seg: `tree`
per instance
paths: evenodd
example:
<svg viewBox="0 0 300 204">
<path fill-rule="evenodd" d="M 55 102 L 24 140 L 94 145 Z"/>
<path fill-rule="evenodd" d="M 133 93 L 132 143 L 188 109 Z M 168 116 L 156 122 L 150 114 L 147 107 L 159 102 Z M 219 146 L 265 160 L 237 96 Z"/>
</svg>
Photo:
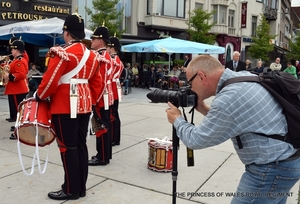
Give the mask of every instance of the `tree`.
<svg viewBox="0 0 300 204">
<path fill-rule="evenodd" d="M 253 42 L 249 49 L 249 53 L 251 57 L 256 59 L 260 59 L 264 61 L 268 61 L 269 59 L 268 53 L 269 54 L 274 48 L 274 46 L 271 42 L 270 44 L 270 40 L 275 38 L 277 36 L 275 35 L 270 35 L 270 26 L 267 21 L 264 15 L 262 14 L 260 14 L 261 17 L 258 25 L 256 31 L 256 35 L 252 37 L 252 40 Z"/>
<path fill-rule="evenodd" d="M 191 12 L 189 12 L 190 17 L 187 23 L 189 27 L 187 31 L 190 37 L 190 40 L 193 41 L 208 44 L 212 44 L 215 42 L 216 36 L 215 34 L 209 34 L 209 30 L 215 25 L 215 23 L 209 24 L 209 20 L 211 20 L 215 12 L 216 11 L 213 11 L 209 13 L 205 11 L 201 8 L 200 7 L 196 9 L 195 9 Z"/>
<path fill-rule="evenodd" d="M 117 35 L 115 36 L 121 38 L 122 34 L 126 31 L 124 30 L 120 30 L 121 24 L 122 26 L 123 16 L 124 18 L 123 13 L 124 8 L 123 8 L 119 11 L 117 11 L 116 6 L 119 1 L 120 0 L 93 0 L 92 2 L 95 13 L 89 8 L 87 7 L 85 8 L 89 16 L 91 16 L 91 29 L 93 30 L 97 28 L 98 27 L 103 25 L 107 27 L 109 31 L 111 36 L 115 34 Z"/>
<path fill-rule="evenodd" d="M 287 55 L 287 59 L 290 61 L 291 60 L 296 60 L 300 59 L 300 32 L 297 32 L 296 34 L 289 43 L 290 51 Z"/>
</svg>

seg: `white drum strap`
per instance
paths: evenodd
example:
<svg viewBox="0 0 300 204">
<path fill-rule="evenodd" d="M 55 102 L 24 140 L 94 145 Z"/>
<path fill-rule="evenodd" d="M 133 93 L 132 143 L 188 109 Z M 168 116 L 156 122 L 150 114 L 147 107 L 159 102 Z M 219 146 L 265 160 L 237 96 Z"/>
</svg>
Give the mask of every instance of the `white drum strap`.
<svg viewBox="0 0 300 204">
<path fill-rule="evenodd" d="M 31 169 L 30 173 L 27 172 L 24 167 L 22 156 L 20 145 L 20 141 L 18 136 L 17 139 L 18 137 L 17 146 L 19 159 L 21 167 L 25 175 L 29 176 L 33 174 L 34 170 L 35 161 L 36 157 L 36 154 L 33 155 L 32 163 L 31 168 Z M 19 124 L 18 120 L 17 120 L 16 121 L 16 122 L 15 126 L 17 131 L 17 135 L 19 135 L 19 130 L 18 128 L 20 124 Z M 18 111 L 17 115 L 17 119 L 20 117 L 20 113 Z"/>
<path fill-rule="evenodd" d="M 31 169 L 30 173 L 28 173 L 25 169 L 23 162 L 21 150 L 20 145 L 21 141 L 20 143 L 19 137 L 18 140 L 17 145 L 19 158 L 21 167 L 25 175 L 29 176 L 33 174 L 34 172 L 35 160 L 37 160 L 38 167 L 39 171 L 40 174 L 44 174 L 46 171 L 48 162 L 50 147 L 50 145 L 48 145 L 48 147 L 46 159 L 45 161 L 43 171 L 41 168 L 41 164 L 39 152 L 38 139 L 38 135 L 37 133 L 35 140 L 36 144 L 35 149 L 35 154 L 33 155 Z M 37 128 L 35 129 L 38 129 L 38 127 L 36 126 Z"/>
<path fill-rule="evenodd" d="M 29 176 L 33 174 L 34 170 L 35 161 L 36 157 L 36 154 L 33 155 L 32 163 L 31 168 L 31 170 L 29 174 L 26 170 L 25 170 L 22 158 L 21 150 L 20 146 L 20 142 L 18 139 L 17 145 L 19 158 L 21 167 L 25 175 Z"/>
<path fill-rule="evenodd" d="M 38 126 L 36 123 L 36 134 L 35 138 L 36 148 L 36 156 L 39 172 L 40 174 L 44 174 L 46 172 L 48 161 L 49 155 L 50 145 L 48 145 L 47 155 L 45 161 L 43 170 L 41 170 L 41 163 L 40 159 L 38 141 L 39 143 L 38 139 L 39 135 L 38 137 Z M 50 131 L 50 129 L 48 132 L 49 135 Z"/>
<path fill-rule="evenodd" d="M 37 160 L 38 167 L 39 171 L 40 174 L 44 174 L 46 171 L 47 166 L 48 162 L 50 147 L 50 145 L 48 145 L 48 147 L 46 159 L 45 161 L 43 171 L 41 168 L 41 164 L 39 152 L 38 137 L 39 133 L 38 129 L 37 120 L 35 119 L 34 123 L 36 128 L 35 143 L 35 154 L 33 155 L 31 169 L 30 173 L 28 173 L 25 169 L 23 162 L 21 150 L 19 136 L 18 139 L 17 145 L 19 158 L 21 167 L 25 175 L 29 176 L 33 174 L 34 172 L 35 160 Z M 16 123 L 15 127 L 18 127 L 21 125 L 16 121 Z M 17 135 L 19 135 L 19 129 L 17 128 Z M 37 113 L 38 104 L 36 107 L 36 112 L 34 113 Z M 19 111 L 17 114 L 17 118 L 19 118 Z M 50 134 L 50 131 L 47 133 Z M 37 118 L 36 116 L 35 114 L 35 118 Z"/>
</svg>

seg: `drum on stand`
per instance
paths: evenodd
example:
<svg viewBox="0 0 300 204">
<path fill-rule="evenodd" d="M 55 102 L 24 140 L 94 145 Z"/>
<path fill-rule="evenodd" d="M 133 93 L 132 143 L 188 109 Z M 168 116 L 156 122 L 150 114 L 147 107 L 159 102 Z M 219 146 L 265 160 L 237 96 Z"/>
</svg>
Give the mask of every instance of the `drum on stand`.
<svg viewBox="0 0 300 204">
<path fill-rule="evenodd" d="M 172 171 L 173 152 L 172 143 L 171 141 L 167 141 L 154 139 L 150 139 L 148 143 L 149 148 L 148 167 L 150 169 L 155 171 L 168 172 Z"/>
</svg>

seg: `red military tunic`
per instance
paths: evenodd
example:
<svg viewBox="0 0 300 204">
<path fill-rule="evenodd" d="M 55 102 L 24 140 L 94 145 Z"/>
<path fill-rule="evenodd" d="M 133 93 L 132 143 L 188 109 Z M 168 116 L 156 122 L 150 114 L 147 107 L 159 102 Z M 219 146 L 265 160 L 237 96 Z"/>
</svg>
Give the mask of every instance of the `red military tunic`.
<svg viewBox="0 0 300 204">
<path fill-rule="evenodd" d="M 3 93 L 7 95 L 18 94 L 22 94 L 27 93 L 29 92 L 28 81 L 26 75 L 28 71 L 28 63 L 26 59 L 21 55 L 16 58 L 8 65 L 10 69 L 9 73 L 9 79 L 5 87 L 5 92 Z M 13 79 L 13 81 L 10 80 Z"/>
<path fill-rule="evenodd" d="M 118 100 L 119 99 L 118 94 L 117 80 L 118 82 L 119 80 L 119 79 L 124 68 L 124 66 L 119 57 L 117 54 L 112 54 L 112 59 L 114 67 L 114 70 L 112 75 L 113 75 L 112 79 L 113 83 L 112 84 L 112 88 L 113 92 L 114 100 Z"/>
<path fill-rule="evenodd" d="M 100 66 L 99 70 L 100 74 L 104 80 L 104 87 L 99 96 L 97 102 L 98 100 L 97 106 L 97 110 L 104 107 L 104 94 L 108 94 L 108 104 L 109 106 L 113 104 L 111 101 L 113 102 L 113 99 L 111 83 L 109 83 L 109 82 L 111 75 L 112 69 L 111 58 L 108 52 L 104 49 L 101 49 L 97 51 L 100 55 L 99 59 L 100 61 Z"/>
<path fill-rule="evenodd" d="M 39 86 L 37 92 L 38 98 L 45 99 L 50 96 L 51 106 L 51 114 L 66 114 L 70 113 L 70 84 L 65 83 L 59 84 L 60 79 L 63 75 L 68 73 L 75 68 L 80 61 L 83 56 L 85 50 L 87 49 L 84 44 L 77 42 L 65 45 L 65 47 L 52 47 L 50 50 L 52 57 L 48 64 L 48 68 L 44 75 L 40 85 Z M 89 57 L 81 70 L 74 76 L 71 78 L 80 79 L 87 79 L 89 83 L 78 83 L 77 86 L 78 93 L 77 104 L 77 114 L 83 114 L 88 113 L 92 111 L 92 105 L 96 104 L 97 97 L 99 96 L 101 89 L 104 89 L 101 86 L 102 79 L 97 69 L 98 69 L 99 61 L 96 53 L 91 50 Z"/>
</svg>

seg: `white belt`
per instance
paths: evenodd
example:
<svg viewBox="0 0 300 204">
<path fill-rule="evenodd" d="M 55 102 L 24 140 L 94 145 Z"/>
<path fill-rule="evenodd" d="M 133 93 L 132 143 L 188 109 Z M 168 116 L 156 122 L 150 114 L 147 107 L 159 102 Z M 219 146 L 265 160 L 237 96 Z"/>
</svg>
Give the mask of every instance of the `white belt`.
<svg viewBox="0 0 300 204">
<path fill-rule="evenodd" d="M 111 80 L 107 80 L 107 84 L 111 84 Z"/>
<path fill-rule="evenodd" d="M 88 83 L 88 79 L 75 79 L 77 84 L 87 84 Z M 61 84 L 70 84 L 70 81 L 66 81 L 68 82 L 64 82 Z"/>
</svg>

